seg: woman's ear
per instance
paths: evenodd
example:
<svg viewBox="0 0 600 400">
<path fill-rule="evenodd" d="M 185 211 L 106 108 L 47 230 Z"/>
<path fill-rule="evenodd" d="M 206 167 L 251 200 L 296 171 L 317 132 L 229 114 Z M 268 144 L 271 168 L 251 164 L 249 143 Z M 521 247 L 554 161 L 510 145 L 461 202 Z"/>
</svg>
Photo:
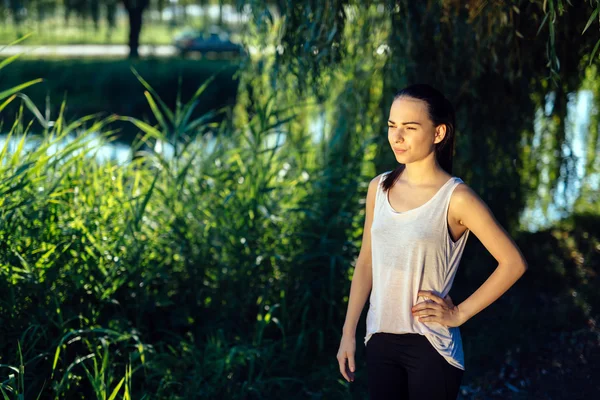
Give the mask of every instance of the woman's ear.
<svg viewBox="0 0 600 400">
<path fill-rule="evenodd" d="M 440 125 L 436 127 L 436 130 L 434 140 L 434 144 L 436 144 L 442 142 L 445 137 L 446 133 L 446 125 L 444 124 L 440 124 Z"/>
</svg>

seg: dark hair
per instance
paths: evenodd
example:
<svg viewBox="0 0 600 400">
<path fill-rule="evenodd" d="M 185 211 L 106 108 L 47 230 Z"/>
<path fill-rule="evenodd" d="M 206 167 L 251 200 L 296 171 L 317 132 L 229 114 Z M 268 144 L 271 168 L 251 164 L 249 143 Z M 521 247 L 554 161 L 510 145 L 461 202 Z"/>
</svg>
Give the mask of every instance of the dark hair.
<svg viewBox="0 0 600 400">
<path fill-rule="evenodd" d="M 452 171 L 453 155 L 455 139 L 455 113 L 454 108 L 442 93 L 429 85 L 425 84 L 413 84 L 397 92 L 394 97 L 394 101 L 401 97 L 408 97 L 425 101 L 427 106 L 429 117 L 435 126 L 442 124 L 446 124 L 446 134 L 443 140 L 435 145 L 435 152 L 436 158 L 441 167 L 452 176 Z M 386 176 L 382 184 L 384 192 L 392 187 L 394 183 L 404 169 L 406 164 L 400 164 L 391 173 Z"/>
</svg>

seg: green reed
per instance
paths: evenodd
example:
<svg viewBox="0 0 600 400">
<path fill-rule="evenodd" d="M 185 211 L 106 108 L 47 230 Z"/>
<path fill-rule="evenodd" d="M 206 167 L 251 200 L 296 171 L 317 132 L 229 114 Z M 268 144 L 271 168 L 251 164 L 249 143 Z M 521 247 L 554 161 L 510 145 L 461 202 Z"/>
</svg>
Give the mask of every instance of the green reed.
<svg viewBox="0 0 600 400">
<path fill-rule="evenodd" d="M 321 240 L 313 228 L 317 220 L 323 228 L 337 217 L 320 215 L 318 208 L 337 199 L 308 183 L 340 174 L 319 169 L 301 139 L 289 137 L 284 132 L 303 106 L 278 107 L 276 96 L 257 97 L 246 124 L 232 124 L 231 110 L 221 109 L 192 119 L 193 112 L 212 79 L 204 83 L 186 103 L 179 100 L 171 111 L 139 73 L 133 69 L 158 125 L 131 117 L 113 115 L 100 119 L 94 114 L 70 121 L 64 117 L 65 101 L 56 117 L 38 109 L 22 91 L 23 86 L 2 92 L 10 102 L 22 100 L 0 156 L 0 291 L 7 294 L 0 301 L 2 339 L 0 354 L 12 365 L 28 365 L 2 385 L 3 395 L 13 399 L 22 395 L 61 398 L 234 398 L 246 396 L 264 397 L 270 391 L 287 394 L 291 385 L 302 390 L 308 386 L 293 371 L 310 365 L 311 343 L 322 343 L 327 327 L 335 325 L 329 313 L 316 315 L 317 329 L 308 326 L 309 319 L 343 272 L 341 254 L 330 257 L 324 250 L 345 246 L 339 238 Z M 131 145 L 131 161 L 121 165 L 113 161 L 99 162 L 93 157 L 102 145 L 114 140 L 111 123 L 126 120 L 141 130 L 139 139 Z M 23 344 L 22 362 L 11 355 L 14 343 Z M 221 112 L 230 114 L 221 124 L 212 121 Z M 328 229 L 341 229 L 346 222 L 338 221 Z M 20 142 L 9 149 L 9 140 L 15 138 Z M 173 158 L 166 155 L 168 145 L 173 147 Z M 351 189 L 335 196 L 347 197 Z"/>
</svg>

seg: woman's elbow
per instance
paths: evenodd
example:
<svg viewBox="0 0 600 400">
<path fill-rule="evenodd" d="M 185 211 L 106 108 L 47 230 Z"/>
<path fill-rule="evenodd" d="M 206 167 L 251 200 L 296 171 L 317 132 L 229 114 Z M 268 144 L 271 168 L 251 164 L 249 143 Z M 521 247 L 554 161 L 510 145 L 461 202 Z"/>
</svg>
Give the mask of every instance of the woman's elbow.
<svg viewBox="0 0 600 400">
<path fill-rule="evenodd" d="M 522 259 L 517 262 L 518 268 L 522 276 L 527 270 L 528 268 L 528 263 L 523 259 Z"/>
</svg>

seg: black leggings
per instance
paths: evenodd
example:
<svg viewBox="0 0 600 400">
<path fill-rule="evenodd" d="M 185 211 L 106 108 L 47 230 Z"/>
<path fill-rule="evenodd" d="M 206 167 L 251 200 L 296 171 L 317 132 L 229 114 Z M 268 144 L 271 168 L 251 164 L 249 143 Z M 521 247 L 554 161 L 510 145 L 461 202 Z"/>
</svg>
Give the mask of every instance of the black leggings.
<svg viewBox="0 0 600 400">
<path fill-rule="evenodd" d="M 448 363 L 429 342 L 425 336 L 414 333 L 395 334 L 378 332 L 372 335 L 366 346 L 366 358 L 369 396 L 370 400 L 378 400 L 382 399 L 391 400 L 456 400 L 464 371 Z"/>
</svg>

